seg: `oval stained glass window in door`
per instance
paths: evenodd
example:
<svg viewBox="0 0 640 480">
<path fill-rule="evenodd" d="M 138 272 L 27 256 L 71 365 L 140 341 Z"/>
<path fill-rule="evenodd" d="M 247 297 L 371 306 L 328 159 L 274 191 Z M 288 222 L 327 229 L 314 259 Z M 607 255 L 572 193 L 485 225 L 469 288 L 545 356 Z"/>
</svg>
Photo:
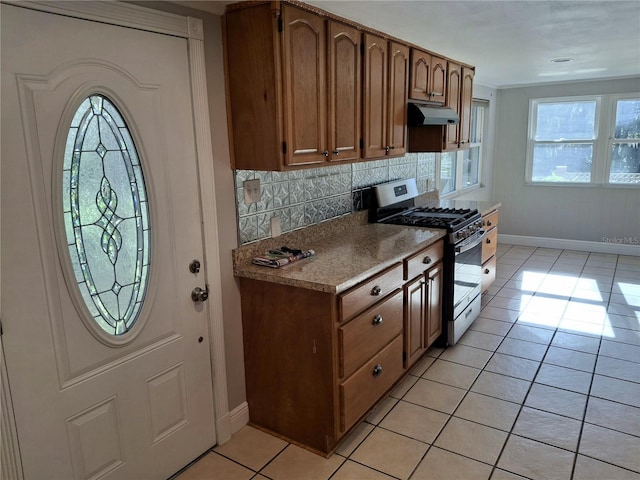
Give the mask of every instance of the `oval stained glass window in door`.
<svg viewBox="0 0 640 480">
<path fill-rule="evenodd" d="M 103 95 L 96 94 L 88 97 L 81 103 L 72 120 L 67 138 L 63 168 L 63 206 L 66 237 L 76 282 L 86 305 L 97 325 L 110 336 L 121 336 L 132 329 L 140 313 L 148 284 L 150 251 L 150 232 L 148 203 L 143 174 L 137 151 L 126 123 L 113 102 Z"/>
</svg>

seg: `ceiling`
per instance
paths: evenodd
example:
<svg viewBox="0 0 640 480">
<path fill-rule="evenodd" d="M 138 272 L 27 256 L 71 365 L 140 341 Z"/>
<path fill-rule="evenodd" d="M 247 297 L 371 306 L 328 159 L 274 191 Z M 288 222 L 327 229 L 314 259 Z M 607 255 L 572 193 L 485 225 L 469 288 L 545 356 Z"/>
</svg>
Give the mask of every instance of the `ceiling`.
<svg viewBox="0 0 640 480">
<path fill-rule="evenodd" d="M 475 82 L 487 86 L 499 88 L 554 82 L 560 82 L 640 75 L 640 0 L 578 0 L 574 1 L 552 0 L 501 1 L 485 0 L 456 0 L 436 1 L 414 0 L 314 0 L 307 3 L 454 59 L 476 66 Z M 233 2 L 196 0 L 175 2 L 221 14 L 224 10 L 224 5 Z M 573 59 L 564 63 L 552 63 L 552 59 Z"/>
</svg>

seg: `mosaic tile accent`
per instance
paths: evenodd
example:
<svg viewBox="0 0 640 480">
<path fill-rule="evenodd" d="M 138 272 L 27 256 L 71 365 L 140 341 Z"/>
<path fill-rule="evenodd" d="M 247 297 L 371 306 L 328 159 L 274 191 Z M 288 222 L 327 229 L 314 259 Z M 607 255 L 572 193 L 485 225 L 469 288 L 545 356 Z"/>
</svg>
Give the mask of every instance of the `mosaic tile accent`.
<svg viewBox="0 0 640 480">
<path fill-rule="evenodd" d="M 436 188 L 436 154 L 428 153 L 411 153 L 402 157 L 285 172 L 273 172 L 242 170 L 235 170 L 236 203 L 239 245 L 271 237 L 271 217 L 279 216 L 283 233 L 306 227 L 337 217 L 369 208 L 370 187 L 396 179 L 416 178 L 419 192 L 423 193 Z M 248 205 L 244 204 L 243 181 L 260 178 L 261 186 L 261 200 L 254 204 Z"/>
</svg>

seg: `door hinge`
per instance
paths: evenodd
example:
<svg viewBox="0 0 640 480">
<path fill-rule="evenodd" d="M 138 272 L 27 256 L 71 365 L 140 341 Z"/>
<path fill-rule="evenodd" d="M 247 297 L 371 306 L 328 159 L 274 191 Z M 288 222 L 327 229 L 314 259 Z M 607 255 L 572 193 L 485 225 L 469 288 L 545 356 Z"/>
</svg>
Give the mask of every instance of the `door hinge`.
<svg viewBox="0 0 640 480">
<path fill-rule="evenodd" d="M 282 150 L 283 154 L 286 154 L 287 152 L 287 146 L 286 141 L 283 141 L 282 144 Z"/>
<path fill-rule="evenodd" d="M 361 56 L 364 56 L 365 52 L 365 47 L 364 43 L 361 43 L 360 46 L 360 50 Z"/>
<path fill-rule="evenodd" d="M 402 356 L 403 360 L 403 362 L 406 362 L 407 358 L 407 356 L 406 352 L 403 352 Z"/>
<path fill-rule="evenodd" d="M 359 145 L 361 150 L 364 149 L 364 142 L 362 138 L 361 138 L 359 142 Z"/>
<path fill-rule="evenodd" d="M 277 19 L 277 28 L 279 33 L 283 32 L 283 21 L 281 17 Z"/>
</svg>

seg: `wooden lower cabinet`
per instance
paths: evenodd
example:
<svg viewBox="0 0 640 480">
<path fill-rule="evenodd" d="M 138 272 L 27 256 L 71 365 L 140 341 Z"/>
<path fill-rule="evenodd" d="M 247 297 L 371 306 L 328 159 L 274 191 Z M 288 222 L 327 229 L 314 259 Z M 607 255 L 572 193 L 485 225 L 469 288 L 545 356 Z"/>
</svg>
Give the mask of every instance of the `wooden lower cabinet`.
<svg viewBox="0 0 640 480">
<path fill-rule="evenodd" d="M 338 295 L 241 277 L 240 281 L 246 384 L 250 423 L 322 455 L 330 455 L 346 435 L 383 397 L 407 373 L 406 352 L 408 333 L 413 337 L 414 330 L 407 326 L 407 300 L 406 271 L 424 268 L 420 298 L 420 351 L 411 353 L 412 362 L 417 360 L 427 347 L 440 333 L 441 264 L 442 240 L 435 245 L 393 266 Z"/>
<path fill-rule="evenodd" d="M 498 210 L 494 210 L 483 216 L 483 227 L 487 232 L 482 247 L 482 276 L 481 289 L 484 294 L 494 281 L 496 276 L 496 258 L 498 238 L 498 227 L 499 214 Z"/>
<path fill-rule="evenodd" d="M 442 283 L 443 275 L 442 264 L 439 260 L 436 264 L 412 281 L 408 282 L 405 289 L 405 368 L 411 367 L 442 334 Z"/>
</svg>

